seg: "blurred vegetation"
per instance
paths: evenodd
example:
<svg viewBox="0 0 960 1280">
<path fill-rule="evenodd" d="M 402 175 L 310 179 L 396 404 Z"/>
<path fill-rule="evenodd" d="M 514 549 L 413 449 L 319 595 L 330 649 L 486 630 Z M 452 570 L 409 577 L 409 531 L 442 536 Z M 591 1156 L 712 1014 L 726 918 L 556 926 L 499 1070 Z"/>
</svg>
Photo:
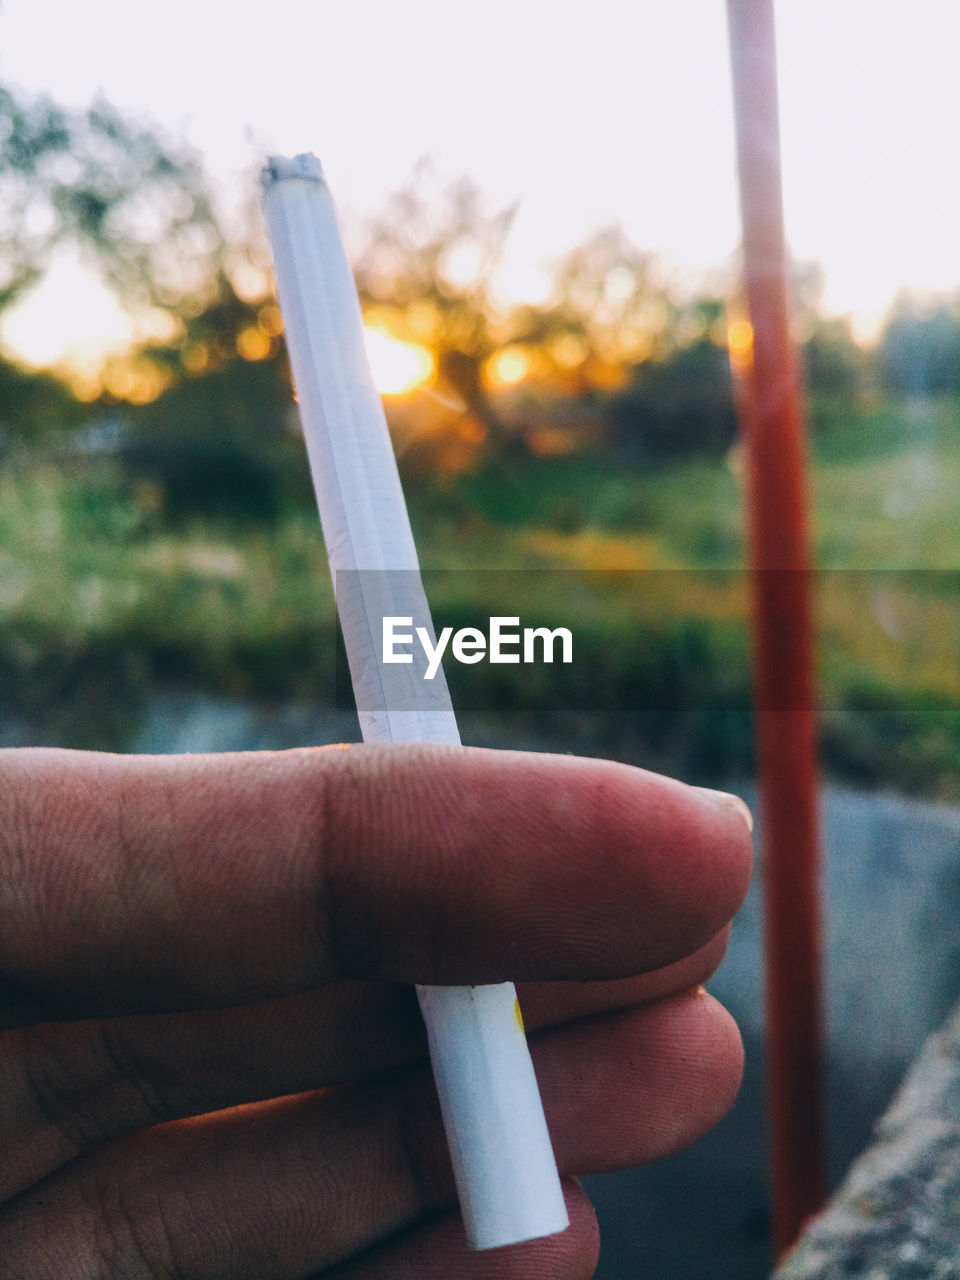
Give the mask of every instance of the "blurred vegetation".
<svg viewBox="0 0 960 1280">
<path fill-rule="evenodd" d="M 429 373 L 386 401 L 424 565 L 439 571 L 429 587 L 438 623 L 457 626 L 522 606 L 535 623 L 573 627 L 579 657 L 572 671 L 482 666 L 449 673 L 459 705 L 481 707 L 507 738 L 528 735 L 709 780 L 751 770 L 748 629 L 736 423 L 728 346 L 738 322 L 712 291 L 683 296 L 618 228 L 602 229 L 553 266 L 553 291 L 537 306 L 504 303 L 498 276 L 513 209 L 489 210 L 471 182 L 446 182 L 424 164 L 368 226 L 348 228 L 368 326 L 422 356 Z M 251 211 L 240 231 L 225 231 L 198 157 L 145 124 L 123 120 L 104 103 L 74 114 L 0 90 L 0 312 L 26 294 L 64 245 L 86 254 L 137 320 L 141 340 L 97 369 L 28 370 L 9 351 L 0 355 L 0 689 L 7 739 L 121 746 L 156 689 L 172 684 L 253 699 L 334 699 L 338 682 L 333 605 L 260 225 Z M 960 798 L 960 629 L 956 575 L 960 554 L 960 298 L 900 298 L 874 346 L 857 345 L 846 319 L 823 316 L 816 268 L 797 273 L 798 332 L 807 360 L 819 582 L 824 759 L 832 773 L 862 782 Z"/>
</svg>

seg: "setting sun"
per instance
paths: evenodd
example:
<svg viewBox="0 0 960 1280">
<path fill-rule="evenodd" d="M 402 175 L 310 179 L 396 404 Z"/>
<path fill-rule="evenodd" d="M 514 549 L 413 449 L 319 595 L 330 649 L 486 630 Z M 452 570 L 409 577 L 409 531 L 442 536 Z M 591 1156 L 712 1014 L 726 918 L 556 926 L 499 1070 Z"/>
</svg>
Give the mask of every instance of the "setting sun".
<svg viewBox="0 0 960 1280">
<path fill-rule="evenodd" d="M 435 367 L 434 357 L 427 349 L 421 346 L 400 341 L 381 328 L 365 325 L 364 330 L 365 346 L 374 382 L 377 389 L 382 395 L 404 395 L 426 382 L 433 374 Z"/>
</svg>

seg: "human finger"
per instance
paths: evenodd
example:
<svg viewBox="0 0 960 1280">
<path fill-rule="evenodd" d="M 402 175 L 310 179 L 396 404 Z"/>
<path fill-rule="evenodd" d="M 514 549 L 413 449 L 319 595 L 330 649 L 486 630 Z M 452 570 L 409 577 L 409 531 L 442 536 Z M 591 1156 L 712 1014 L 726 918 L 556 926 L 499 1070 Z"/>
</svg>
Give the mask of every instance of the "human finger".
<svg viewBox="0 0 960 1280">
<path fill-rule="evenodd" d="M 107 1274 L 142 1280 L 164 1273 L 194 1280 L 295 1280 L 359 1254 L 452 1204 L 453 1182 L 435 1095 L 424 1070 L 413 1076 L 265 1103 L 151 1129 L 100 1147 L 39 1184 L 0 1210 L 0 1256 L 18 1280 L 47 1280 L 53 1275 L 92 1280 Z M 704 993 L 691 994 L 557 1028 L 534 1038 L 534 1058 L 559 1167 L 565 1172 L 599 1172 L 653 1160 L 688 1144 L 718 1119 L 735 1095 L 742 1063 L 739 1039 L 728 1015 Z"/>
<path fill-rule="evenodd" d="M 426 1056 L 426 1042 L 413 988 L 355 981 L 241 1008 L 32 1025 L 0 1033 L 0 1148 L 9 1154 L 0 1167 L 0 1201 L 5 1200 L 91 1147 L 138 1128 L 255 1101 L 302 1092 L 396 1069 Z M 600 983 L 526 983 L 519 991 L 528 1032 L 676 993 L 706 980 L 723 955 L 726 930 L 704 948 L 672 966 L 636 977 Z"/>
<path fill-rule="evenodd" d="M 0 1015 L 8 1023 L 72 1016 L 246 1003 L 344 977 L 432 983 L 471 983 L 515 979 L 614 978 L 665 965 L 703 946 L 733 914 L 747 889 L 750 837 L 735 808 L 673 780 L 613 762 L 527 753 L 406 744 L 271 753 L 151 758 L 40 750 L 0 752 Z"/>
<path fill-rule="evenodd" d="M 565 1179 L 563 1188 L 570 1224 L 566 1232 L 496 1250 L 469 1251 L 458 1212 L 448 1212 L 389 1241 L 354 1260 L 324 1272 L 321 1280 L 591 1280 L 597 1265 L 600 1242 L 596 1216 L 586 1194 L 575 1180 Z"/>
</svg>

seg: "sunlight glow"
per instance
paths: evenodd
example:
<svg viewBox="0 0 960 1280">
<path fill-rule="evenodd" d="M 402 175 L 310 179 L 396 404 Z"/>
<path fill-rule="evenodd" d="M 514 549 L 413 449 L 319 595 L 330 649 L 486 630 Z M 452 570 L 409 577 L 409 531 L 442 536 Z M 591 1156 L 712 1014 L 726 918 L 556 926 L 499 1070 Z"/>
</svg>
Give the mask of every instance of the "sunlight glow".
<svg viewBox="0 0 960 1280">
<path fill-rule="evenodd" d="M 369 325 L 364 325 L 364 338 L 367 355 L 376 389 L 383 395 L 405 395 L 427 382 L 436 370 L 434 356 L 425 348 L 418 345 L 402 342 L 383 329 Z"/>
<path fill-rule="evenodd" d="M 54 264 L 44 279 L 3 316 L 2 339 L 22 360 L 35 367 L 46 367 L 62 360 L 79 365 L 87 364 L 93 354 L 103 356 L 128 348 L 134 336 L 134 326 L 113 295 L 93 274 L 71 258 L 65 256 Z"/>
<path fill-rule="evenodd" d="M 270 337 L 258 326 L 251 326 L 243 330 L 237 335 L 236 342 L 237 351 L 244 360 L 251 362 L 263 360 L 271 354 L 272 346 Z"/>
<path fill-rule="evenodd" d="M 523 348 L 514 346 L 505 348 L 490 359 L 487 365 L 487 371 L 494 385 L 505 387 L 517 385 L 529 374 L 531 362 L 529 355 Z"/>
<path fill-rule="evenodd" d="M 578 367 L 585 361 L 589 352 L 585 340 L 574 333 L 564 333 L 551 341 L 549 350 L 554 362 L 561 368 L 570 370 Z"/>
<path fill-rule="evenodd" d="M 737 376 L 745 376 L 752 367 L 754 333 L 751 324 L 745 319 L 735 319 L 730 322 L 727 332 L 727 342 L 731 365 L 734 372 Z"/>
<path fill-rule="evenodd" d="M 156 399 L 171 385 L 172 376 L 169 371 L 158 366 L 148 359 L 142 358 L 128 359 L 120 358 L 106 364 L 97 380 L 100 384 L 100 393 L 105 392 L 116 400 L 136 405 L 144 405 Z M 80 398 L 96 398 L 85 396 L 81 394 Z"/>
</svg>

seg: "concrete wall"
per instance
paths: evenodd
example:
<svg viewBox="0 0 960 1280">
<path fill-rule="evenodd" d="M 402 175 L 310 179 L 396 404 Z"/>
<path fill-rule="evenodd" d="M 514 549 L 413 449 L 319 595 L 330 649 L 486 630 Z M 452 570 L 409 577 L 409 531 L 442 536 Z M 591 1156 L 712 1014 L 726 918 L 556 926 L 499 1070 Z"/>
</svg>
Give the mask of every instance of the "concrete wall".
<svg viewBox="0 0 960 1280">
<path fill-rule="evenodd" d="M 797 1247 L 775 1274 L 775 1280 L 833 1280 L 851 1276 L 863 1280 L 952 1280 L 960 1275 L 960 1006 L 939 1032 L 930 1038 L 876 1130 L 876 1140 L 860 1156 L 823 1214 L 810 1224 Z"/>
</svg>

